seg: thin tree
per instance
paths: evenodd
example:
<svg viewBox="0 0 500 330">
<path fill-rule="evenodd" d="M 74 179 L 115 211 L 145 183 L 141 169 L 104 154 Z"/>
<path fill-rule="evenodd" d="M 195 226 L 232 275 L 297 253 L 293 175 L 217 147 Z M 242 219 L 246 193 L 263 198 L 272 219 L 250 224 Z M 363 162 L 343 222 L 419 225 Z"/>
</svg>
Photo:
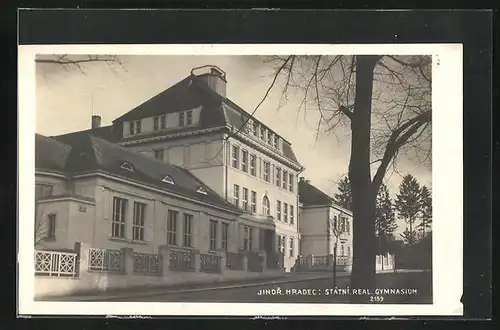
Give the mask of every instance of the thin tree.
<svg viewBox="0 0 500 330">
<path fill-rule="evenodd" d="M 54 54 L 52 55 L 37 55 L 35 59 L 35 63 L 45 65 L 50 65 L 60 67 L 66 70 L 77 69 L 81 73 L 85 75 L 86 74 L 84 66 L 91 63 L 101 63 L 106 64 L 112 71 L 116 65 L 120 66 L 121 68 L 125 70 L 123 63 L 119 56 L 115 55 L 80 55 L 58 54 Z"/>
<path fill-rule="evenodd" d="M 352 206 L 352 196 L 350 184 L 349 179 L 346 175 L 342 180 L 339 181 L 338 186 L 338 193 L 334 193 L 334 199 L 335 203 L 344 208 L 348 210 L 351 210 Z"/>
<path fill-rule="evenodd" d="M 43 241 L 46 239 L 48 231 L 48 227 L 47 225 L 45 212 L 41 211 L 39 215 L 38 212 L 38 208 L 36 204 L 35 208 L 36 212 L 35 216 L 34 229 L 34 247 L 43 246 Z"/>
<path fill-rule="evenodd" d="M 388 237 L 392 236 L 394 232 L 398 227 L 395 216 L 394 207 L 392 200 L 391 200 L 389 192 L 385 184 L 381 184 L 380 188 L 377 195 L 376 206 L 375 231 L 375 234 L 377 238 L 379 250 L 382 256 L 382 266 L 383 264 L 383 254 L 388 252 L 387 241 Z"/>
<path fill-rule="evenodd" d="M 383 56 L 377 55 L 293 56 L 273 57 L 267 62 L 278 62 L 276 74 L 282 76 L 284 81 L 281 100 L 287 101 L 289 89 L 294 89 L 294 96 L 301 92 L 303 97 L 299 111 L 303 109 L 305 115 L 312 106 L 318 111 L 317 136 L 323 131 L 337 135 L 343 125 L 350 130 L 351 148 L 348 176 L 351 184 L 353 221 L 353 263 L 350 286 L 375 288 L 375 263 L 376 249 L 375 226 L 376 195 L 387 172 L 391 167 L 395 169 L 398 156 L 401 152 L 409 153 L 412 157 L 424 163 L 428 163 L 430 159 L 431 135 L 431 56 Z M 374 175 L 370 171 L 377 165 Z"/>
<path fill-rule="evenodd" d="M 399 194 L 396 194 L 395 207 L 398 212 L 400 217 L 403 217 L 408 226 L 407 231 L 403 233 L 405 241 L 410 245 L 415 244 L 417 235 L 414 224 L 416 220 L 417 220 L 421 210 L 421 190 L 420 185 L 416 179 L 410 174 L 404 175 L 404 177 L 399 187 Z"/>
<path fill-rule="evenodd" d="M 421 222 L 418 226 L 422 233 L 422 238 L 426 237 L 427 230 L 430 229 L 432 221 L 432 199 L 430 190 L 424 185 L 421 189 L 420 199 L 421 205 Z"/>
<path fill-rule="evenodd" d="M 334 217 L 330 219 L 330 230 L 331 232 L 335 238 L 333 253 L 333 264 L 332 262 L 333 270 L 333 287 L 337 286 L 337 252 L 338 244 L 340 237 L 345 230 L 345 223 L 342 222 L 346 220 L 343 220 L 339 219 L 336 215 Z"/>
</svg>

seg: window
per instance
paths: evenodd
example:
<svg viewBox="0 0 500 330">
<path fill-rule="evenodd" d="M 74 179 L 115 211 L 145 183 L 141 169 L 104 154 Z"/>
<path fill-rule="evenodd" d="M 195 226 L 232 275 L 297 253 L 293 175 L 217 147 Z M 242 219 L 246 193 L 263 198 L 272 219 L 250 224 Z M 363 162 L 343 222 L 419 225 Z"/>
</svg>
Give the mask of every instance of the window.
<svg viewBox="0 0 500 330">
<path fill-rule="evenodd" d="M 261 139 L 265 141 L 266 139 L 266 130 L 265 128 L 261 126 L 260 132 L 261 134 Z"/>
<path fill-rule="evenodd" d="M 144 241 L 145 216 L 145 210 L 146 204 L 137 202 L 134 202 L 134 207 L 133 228 L 133 233 L 132 238 L 133 240 Z"/>
<path fill-rule="evenodd" d="M 160 118 L 161 129 L 165 129 L 166 127 L 166 115 L 162 115 Z"/>
<path fill-rule="evenodd" d="M 268 162 L 264 162 L 264 173 L 263 177 L 265 181 L 270 182 L 270 163 Z"/>
<path fill-rule="evenodd" d="M 253 228 L 248 226 L 244 226 L 244 250 L 252 250 L 252 244 Z"/>
<path fill-rule="evenodd" d="M 279 251 L 283 254 L 285 254 L 285 251 L 286 237 L 281 235 L 278 235 L 278 243 Z"/>
<path fill-rule="evenodd" d="M 270 202 L 268 197 L 264 195 L 262 204 L 263 214 L 268 215 L 270 215 Z"/>
<path fill-rule="evenodd" d="M 245 173 L 248 172 L 248 152 L 246 150 L 242 150 L 241 170 L 245 172 Z"/>
<path fill-rule="evenodd" d="M 46 235 L 48 239 L 55 239 L 56 235 L 56 214 L 49 214 L 48 217 L 48 222 L 47 235 Z"/>
<path fill-rule="evenodd" d="M 273 139 L 273 134 L 272 132 L 268 132 L 267 141 L 269 145 L 272 145 Z"/>
<path fill-rule="evenodd" d="M 136 134 L 140 134 L 141 132 L 141 120 L 137 120 L 136 123 Z"/>
<path fill-rule="evenodd" d="M 207 195 L 207 192 L 205 188 L 203 187 L 198 187 L 200 188 L 196 191 L 199 193 L 205 195 Z"/>
<path fill-rule="evenodd" d="M 250 174 L 254 176 L 256 176 L 256 156 L 252 154 L 250 156 Z"/>
<path fill-rule="evenodd" d="M 294 191 L 294 176 L 291 172 L 289 175 L 289 183 L 288 181 L 289 187 L 289 191 L 292 192 Z"/>
<path fill-rule="evenodd" d="M 193 215 L 189 214 L 184 214 L 183 221 L 183 246 L 186 247 L 191 247 L 192 243 L 192 223 Z"/>
<path fill-rule="evenodd" d="M 212 251 L 216 250 L 217 246 L 217 222 L 213 220 L 210 220 L 210 250 Z"/>
<path fill-rule="evenodd" d="M 154 117 L 153 120 L 153 130 L 156 131 L 159 129 L 159 117 Z"/>
<path fill-rule="evenodd" d="M 257 122 L 254 122 L 253 125 L 253 131 L 252 129 L 253 135 L 258 136 L 258 134 L 259 126 Z"/>
<path fill-rule="evenodd" d="M 158 160 L 163 161 L 164 157 L 164 150 L 154 150 L 154 158 Z"/>
<path fill-rule="evenodd" d="M 235 184 L 233 188 L 233 204 L 237 206 L 238 208 L 239 204 L 239 185 L 237 185 Z"/>
<path fill-rule="evenodd" d="M 177 224 L 178 212 L 173 210 L 168 210 L 167 229 L 167 244 L 170 245 L 177 245 Z"/>
<path fill-rule="evenodd" d="M 338 225 L 337 222 L 338 222 L 337 217 L 335 214 L 333 217 L 333 225 L 332 223 L 333 227 L 333 230 L 336 230 Z"/>
<path fill-rule="evenodd" d="M 163 182 L 170 184 L 175 185 L 175 183 L 172 178 L 172 177 L 168 175 L 166 176 L 162 179 L 162 183 Z"/>
<path fill-rule="evenodd" d="M 281 221 L 281 201 L 277 201 L 277 220 Z"/>
<path fill-rule="evenodd" d="M 35 199 L 39 199 L 39 198 L 51 196 L 53 193 L 53 187 L 52 185 L 42 184 L 35 184 Z"/>
<path fill-rule="evenodd" d="M 340 255 L 343 256 L 344 256 L 345 251 L 344 244 L 341 244 L 341 248 Z"/>
<path fill-rule="evenodd" d="M 289 205 L 290 211 L 290 224 L 294 224 L 294 207 L 293 205 Z"/>
<path fill-rule="evenodd" d="M 281 185 L 281 172 L 280 168 L 276 168 L 276 186 L 280 187 Z"/>
<path fill-rule="evenodd" d="M 135 133 L 135 122 L 131 121 L 130 123 L 129 121 L 129 130 L 131 135 L 134 135 Z"/>
<path fill-rule="evenodd" d="M 233 146 L 232 149 L 232 167 L 235 168 L 239 168 L 239 147 L 237 146 Z"/>
<path fill-rule="evenodd" d="M 191 125 L 192 123 L 192 111 L 190 110 L 186 112 L 186 123 L 187 125 Z"/>
<path fill-rule="evenodd" d="M 131 172 L 134 172 L 134 169 L 132 165 L 126 162 L 122 164 L 121 167 L 121 168 Z"/>
<path fill-rule="evenodd" d="M 185 116 L 184 118 L 185 113 L 184 112 L 180 112 L 179 115 L 179 126 L 184 126 L 185 124 Z"/>
<path fill-rule="evenodd" d="M 346 231 L 349 235 L 350 231 L 350 222 L 346 217 Z"/>
<path fill-rule="evenodd" d="M 126 208 L 127 210 L 127 200 L 119 197 L 113 197 L 113 208 L 112 231 L 112 237 L 124 238 L 125 236 Z"/>
<path fill-rule="evenodd" d="M 276 135 L 274 135 L 274 139 L 273 144 L 275 148 L 278 148 L 278 136 Z"/>
<path fill-rule="evenodd" d="M 294 240 L 295 239 L 291 238 L 289 240 L 289 256 L 292 257 L 294 256 Z"/>
<path fill-rule="evenodd" d="M 251 191 L 251 212 L 256 213 L 256 193 L 255 191 Z"/>
<path fill-rule="evenodd" d="M 247 188 L 243 188 L 242 191 L 242 207 L 244 210 L 248 210 L 248 190 Z"/>
<path fill-rule="evenodd" d="M 284 222 L 288 223 L 288 205 L 289 204 L 285 203 L 283 205 L 283 218 Z"/>
<path fill-rule="evenodd" d="M 351 249 L 350 246 L 347 246 L 347 256 L 349 256 L 350 258 L 351 253 L 351 251 L 350 253 Z"/>
<path fill-rule="evenodd" d="M 283 177 L 282 184 L 282 188 L 286 190 L 288 186 L 288 175 L 286 171 L 283 171 Z"/>
<path fill-rule="evenodd" d="M 228 244 L 229 228 L 229 224 L 224 222 L 222 224 L 222 237 L 221 246 L 224 251 L 227 251 L 228 249 Z"/>
</svg>

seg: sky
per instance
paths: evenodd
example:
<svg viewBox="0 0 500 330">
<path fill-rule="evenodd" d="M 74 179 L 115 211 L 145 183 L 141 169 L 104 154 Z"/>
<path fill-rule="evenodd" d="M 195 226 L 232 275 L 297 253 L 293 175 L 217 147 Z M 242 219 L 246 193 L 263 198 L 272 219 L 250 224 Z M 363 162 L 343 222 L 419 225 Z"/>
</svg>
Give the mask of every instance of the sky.
<svg viewBox="0 0 500 330">
<path fill-rule="evenodd" d="M 170 56 L 151 55 L 149 56 L 120 56 L 121 65 L 98 62 L 82 64 L 81 69 L 51 64 L 38 63 L 36 70 L 36 132 L 43 135 L 51 136 L 90 128 L 92 114 L 101 116 L 103 126 L 111 124 L 111 121 L 188 76 L 192 68 L 208 64 L 216 65 L 227 73 L 227 97 L 247 111 L 251 113 L 263 98 L 272 81 L 273 67 L 260 56 Z M 316 136 L 316 126 L 319 115 L 316 110 L 300 111 L 300 99 L 291 95 L 285 104 L 280 103 L 281 93 L 279 82 L 255 113 L 255 117 L 269 126 L 291 143 L 298 160 L 306 169 L 301 175 L 307 178 L 314 185 L 330 195 L 337 191 L 336 183 L 347 174 L 350 154 L 350 140 L 347 129 L 337 132 L 336 136 L 323 134 Z M 398 160 L 398 171 L 388 171 L 385 182 L 393 199 L 404 174 L 411 174 L 423 185 L 431 187 L 431 169 L 401 153 Z M 405 227 L 404 222 L 398 220 L 398 232 L 402 232 Z"/>
</svg>

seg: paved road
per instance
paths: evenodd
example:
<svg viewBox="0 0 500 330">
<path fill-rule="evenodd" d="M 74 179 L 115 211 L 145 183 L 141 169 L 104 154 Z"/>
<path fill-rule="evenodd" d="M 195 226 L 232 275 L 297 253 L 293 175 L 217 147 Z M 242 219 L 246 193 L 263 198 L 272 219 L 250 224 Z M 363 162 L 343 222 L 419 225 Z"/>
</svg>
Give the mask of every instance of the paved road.
<svg viewBox="0 0 500 330">
<path fill-rule="evenodd" d="M 239 287 L 190 292 L 184 292 L 161 294 L 153 296 L 117 298 L 111 301 L 146 302 L 213 302 L 278 303 L 349 303 L 351 298 L 345 291 L 332 291 L 332 278 L 329 279 L 321 279 L 290 283 L 262 285 L 250 287 Z M 357 294 L 366 297 L 366 303 L 432 303 L 429 277 L 423 273 L 416 273 L 412 274 L 386 274 L 377 276 L 377 288 L 403 288 L 416 289 L 419 293 L 385 293 L 375 294 L 358 291 Z M 349 277 L 338 278 L 338 288 L 347 288 L 349 284 Z M 354 292 L 351 287 L 350 292 Z"/>
</svg>

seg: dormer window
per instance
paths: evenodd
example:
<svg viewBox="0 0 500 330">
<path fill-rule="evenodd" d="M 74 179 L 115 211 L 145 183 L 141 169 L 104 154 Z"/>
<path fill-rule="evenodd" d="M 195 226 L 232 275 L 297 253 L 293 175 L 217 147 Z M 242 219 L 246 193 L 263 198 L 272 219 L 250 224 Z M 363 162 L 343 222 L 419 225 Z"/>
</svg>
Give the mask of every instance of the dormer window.
<svg viewBox="0 0 500 330">
<path fill-rule="evenodd" d="M 260 131 L 261 135 L 261 139 L 265 141 L 266 139 L 266 129 L 263 127 L 261 127 Z"/>
<path fill-rule="evenodd" d="M 167 175 L 162 179 L 162 182 L 169 183 L 167 184 L 175 185 L 175 183 L 172 178 L 171 176 Z"/>
<path fill-rule="evenodd" d="M 129 122 L 129 130 L 131 135 L 134 135 L 135 133 L 135 123 L 136 122 L 133 121 Z"/>
<path fill-rule="evenodd" d="M 131 172 L 134 172 L 134 168 L 133 167 L 130 163 L 126 162 L 122 164 L 121 167 L 121 168 Z"/>
<path fill-rule="evenodd" d="M 257 122 L 254 122 L 253 125 L 252 129 L 253 135 L 258 136 L 258 130 L 259 126 Z"/>
<path fill-rule="evenodd" d="M 153 130 L 156 131 L 159 129 L 159 117 L 154 117 L 153 120 Z"/>
<path fill-rule="evenodd" d="M 274 144 L 274 148 L 278 149 L 278 136 L 276 135 L 274 135 L 274 142 L 273 140 Z"/>
<path fill-rule="evenodd" d="M 179 126 L 184 126 L 185 124 L 185 116 L 184 118 L 185 113 L 184 112 L 180 112 L 179 115 Z"/>
<path fill-rule="evenodd" d="M 204 194 L 202 195 L 207 195 L 207 192 L 205 188 L 203 187 L 199 187 L 199 190 L 198 188 L 197 193 Z"/>
<path fill-rule="evenodd" d="M 141 120 L 137 120 L 136 123 L 136 134 L 140 134 L 141 132 Z"/>
<path fill-rule="evenodd" d="M 166 127 L 166 115 L 161 115 L 163 116 L 160 116 L 161 125 L 161 129 L 165 129 Z"/>
<path fill-rule="evenodd" d="M 192 111 L 190 110 L 186 112 L 186 125 L 191 125 L 192 123 Z"/>
<path fill-rule="evenodd" d="M 273 134 L 272 132 L 268 132 L 268 144 L 271 145 L 272 145 L 273 141 Z"/>
</svg>

